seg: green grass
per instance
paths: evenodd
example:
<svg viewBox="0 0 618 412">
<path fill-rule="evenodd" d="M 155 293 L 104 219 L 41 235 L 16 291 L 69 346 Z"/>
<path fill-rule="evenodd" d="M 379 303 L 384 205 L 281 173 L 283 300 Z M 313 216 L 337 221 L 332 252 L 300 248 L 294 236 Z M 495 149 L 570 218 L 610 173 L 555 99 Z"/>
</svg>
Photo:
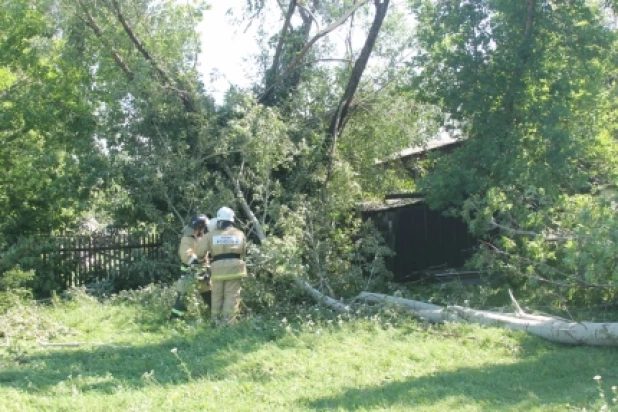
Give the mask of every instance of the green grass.
<svg viewBox="0 0 618 412">
<path fill-rule="evenodd" d="M 468 325 L 428 326 L 389 310 L 373 315 L 369 313 L 343 319 L 316 310 L 304 315 L 273 315 L 271 319 L 252 317 L 226 328 L 215 328 L 197 318 L 186 322 L 165 321 L 170 302 L 170 296 L 152 290 L 103 303 L 81 296 L 71 302 L 45 307 L 21 307 L 0 318 L 0 328 L 9 346 L 0 350 L 0 411 L 160 411 L 261 411 L 319 410 L 468 411 L 532 411 L 599 410 L 604 403 L 613 406 L 611 385 L 618 385 L 618 351 L 614 348 L 569 347 L 554 344 L 520 333 Z M 44 347 L 39 343 L 46 342 L 84 342 L 112 344 L 117 346 Z"/>
</svg>

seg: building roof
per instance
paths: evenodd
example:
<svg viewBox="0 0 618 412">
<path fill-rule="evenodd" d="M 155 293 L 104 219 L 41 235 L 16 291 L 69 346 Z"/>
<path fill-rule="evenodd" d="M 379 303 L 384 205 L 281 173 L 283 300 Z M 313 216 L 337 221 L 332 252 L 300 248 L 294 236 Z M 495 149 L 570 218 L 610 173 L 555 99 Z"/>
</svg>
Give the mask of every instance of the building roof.
<svg viewBox="0 0 618 412">
<path fill-rule="evenodd" d="M 462 140 L 455 137 L 451 134 L 445 131 L 442 131 L 433 139 L 422 145 L 406 148 L 383 159 L 375 161 L 375 164 L 383 164 L 388 162 L 426 153 L 430 151 L 447 147 L 458 143 Z"/>
<path fill-rule="evenodd" d="M 361 212 L 376 212 L 389 210 L 424 202 L 424 198 L 401 198 L 399 199 L 389 199 L 382 201 L 364 201 L 359 204 L 359 208 Z"/>
</svg>

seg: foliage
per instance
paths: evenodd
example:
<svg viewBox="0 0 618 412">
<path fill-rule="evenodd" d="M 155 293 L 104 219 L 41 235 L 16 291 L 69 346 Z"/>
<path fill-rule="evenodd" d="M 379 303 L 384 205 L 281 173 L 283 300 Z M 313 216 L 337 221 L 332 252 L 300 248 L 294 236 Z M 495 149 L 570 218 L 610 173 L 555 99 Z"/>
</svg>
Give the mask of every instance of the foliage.
<svg viewBox="0 0 618 412">
<path fill-rule="evenodd" d="M 41 295 L 48 296 L 51 291 L 61 290 L 63 281 L 55 275 L 57 274 L 61 275 L 71 273 L 69 263 L 62 259 L 58 253 L 55 253 L 59 245 L 50 238 L 22 237 L 14 244 L 3 252 L 0 258 L 0 273 L 2 273 L 2 279 L 9 274 L 12 269 L 19 266 L 28 273 L 32 273 L 35 275 L 26 280 L 25 286 L 33 292 L 36 297 Z M 44 261 L 41 256 L 50 256 L 48 260 Z"/>
<path fill-rule="evenodd" d="M 61 282 L 49 273 L 71 276 L 70 264 L 59 259 L 41 263 L 39 257 L 55 245 L 33 241 L 26 235 L 49 234 L 76 228 L 84 215 L 121 227 L 156 230 L 172 237 L 196 211 L 211 215 L 224 204 L 237 210 L 239 224 L 257 244 L 254 216 L 265 231 L 267 242 L 253 250 L 249 259 L 254 276 L 247 311 L 254 313 L 282 302 L 303 302 L 303 298 L 283 287 L 298 275 L 332 297 L 351 296 L 363 288 L 390 289 L 384 258 L 389 254 L 375 229 L 361 223 L 354 212 L 357 203 L 396 190 L 421 190 L 431 205 L 465 217 L 474 233 L 488 237 L 472 264 L 533 294 L 535 283 L 568 283 L 567 299 L 613 300 L 615 290 L 589 286 L 614 283 L 612 203 L 595 197 L 601 185 L 614 185 L 618 177 L 616 134 L 615 33 L 607 21 L 613 2 L 483 0 L 478 2 L 410 0 L 414 23 L 403 3 L 391 4 L 368 63 L 360 65 L 360 54 L 377 5 L 360 7 L 347 21 L 325 37 L 311 40 L 315 32 L 340 19 L 355 2 L 299 2 L 247 1 L 247 13 L 262 27 L 258 80 L 250 92 L 231 89 L 220 107 L 209 96 L 196 68 L 200 48 L 195 29 L 207 7 L 206 2 L 86 0 L 11 0 L 0 12 L 0 147 L 5 172 L 0 179 L 0 277 L 17 265 L 37 273 L 31 284 L 35 292 L 56 290 Z M 466 143 L 447 156 L 431 157 L 418 166 L 423 179 L 413 183 L 402 170 L 376 171 L 376 162 L 409 146 L 424 143 L 444 129 L 461 131 Z M 166 245 L 171 267 L 138 256 L 131 268 L 115 275 L 117 288 L 135 288 L 154 281 L 169 282 L 174 279 L 174 241 Z M 341 130 L 333 134 L 331 126 L 340 109 L 347 104 Z M 535 233 L 573 237 L 569 242 L 548 241 Z M 266 15 L 279 12 L 279 24 L 267 28 Z M 498 224 L 505 227 L 495 239 L 487 228 Z M 570 286 L 585 286 L 590 293 L 571 292 Z M 356 93 L 345 95 L 351 83 Z"/>
<path fill-rule="evenodd" d="M 488 236 L 488 241 L 472 264 L 522 287 L 528 279 L 528 290 L 539 292 L 535 283 L 562 282 L 582 286 L 576 279 L 594 283 L 613 283 L 613 263 L 602 257 L 612 249 L 610 233 L 613 229 L 611 204 L 582 193 L 595 193 L 599 186 L 615 182 L 618 170 L 615 157 L 616 141 L 606 115 L 612 88 L 605 81 L 615 69 L 614 54 L 615 34 L 605 23 L 598 9 L 584 2 L 515 2 L 498 0 L 474 2 L 445 1 L 441 2 L 412 1 L 420 22 L 418 40 L 421 52 L 410 63 L 415 69 L 411 84 L 419 101 L 440 107 L 445 126 L 460 129 L 466 138 L 460 149 L 435 161 L 435 169 L 418 184 L 434 208 L 450 208 L 467 219 L 473 232 Z M 567 243 L 543 240 L 543 235 L 572 235 L 578 239 Z M 495 222 L 508 229 L 489 233 Z M 593 241 L 589 234 L 604 236 Z M 611 289 L 603 293 L 613 296 Z M 539 236 L 522 235 L 531 232 Z"/>
<path fill-rule="evenodd" d="M 178 279 L 180 271 L 178 265 L 165 260 L 154 260 L 146 256 L 137 256 L 130 264 L 123 267 L 116 273 L 112 273 L 113 288 L 115 291 L 138 288 L 155 282 L 159 282 L 165 284 L 170 284 Z"/>
<path fill-rule="evenodd" d="M 213 208 L 202 200 L 212 197 L 211 177 L 203 168 L 203 155 L 214 145 L 210 141 L 210 121 L 212 117 L 212 101 L 206 96 L 200 96 L 195 63 L 199 49 L 194 30 L 205 7 L 202 2 L 135 2 L 119 5 L 118 13 L 113 2 L 105 2 L 98 6 L 95 1 L 66 2 L 68 37 L 76 43 L 70 50 L 82 69 L 92 71 L 92 84 L 96 84 L 90 96 L 96 103 L 97 134 L 101 139 L 106 151 L 107 173 L 98 190 L 103 193 L 100 199 L 116 225 L 122 227 L 133 227 L 142 223 L 156 224 L 161 231 L 178 230 L 192 214 Z M 136 40 L 128 34 L 129 29 Z"/>
<path fill-rule="evenodd" d="M 198 87 L 194 65 L 198 47 L 193 31 L 204 7 L 203 3 L 135 2 L 122 6 L 123 16 L 156 60 L 154 64 L 137 51 L 112 9 L 112 2 L 98 3 L 11 0 L 0 12 L 0 51 L 0 94 L 3 106 L 0 133 L 3 143 L 0 152 L 6 171 L 0 179 L 0 247 L 1 251 L 0 276 L 18 263 L 37 274 L 31 285 L 38 294 L 60 289 L 65 282 L 53 276 L 71 277 L 73 265 L 57 256 L 43 263 L 39 256 L 49 254 L 57 245 L 44 237 L 77 228 L 84 214 L 131 230 L 157 226 L 160 232 L 173 233 L 196 211 L 214 210 L 214 203 L 203 203 L 204 195 L 213 200 L 214 189 L 206 183 L 210 176 L 202 172 L 201 152 L 192 156 L 187 144 L 207 139 L 209 117 L 188 115 L 172 84 L 161 84 L 160 74 L 166 72 L 193 95 Z M 168 280 L 175 275 L 145 259 L 140 259 L 130 271 L 118 274 L 118 287 L 134 287 L 157 279 Z M 208 96 L 195 97 L 195 105 L 206 114 L 213 107 Z M 156 74 L 156 63 L 163 70 Z M 44 235 L 35 239 L 32 234 Z"/>
<path fill-rule="evenodd" d="M 145 255 L 138 249 L 133 250 L 131 255 L 123 258 L 130 260 L 130 264 L 122 263 L 111 267 L 111 273 L 103 270 L 97 273 L 96 266 L 88 271 L 88 277 L 77 278 L 78 267 L 93 263 L 90 256 L 77 253 L 64 253 L 58 252 L 67 246 L 62 238 L 38 236 L 40 237 L 23 237 L 0 256 L 0 284 L 13 285 L 15 267 L 23 268 L 25 274 L 32 274 L 27 278 L 23 278 L 22 285 L 38 297 L 47 297 L 56 292 L 61 293 L 69 286 L 86 286 L 92 294 L 99 290 L 99 294 L 123 289 L 137 288 L 155 282 L 170 283 L 178 278 L 179 266 L 176 261 L 177 246 L 176 237 L 172 240 L 163 236 L 162 258 Z"/>
<path fill-rule="evenodd" d="M 337 293 L 346 294 L 355 288 L 345 278 L 353 279 L 377 245 L 358 252 L 347 238 L 359 228 L 350 211 L 363 193 L 354 175 L 373 160 L 363 156 L 362 165 L 348 161 L 348 148 L 332 167 L 327 165 L 324 133 L 351 71 L 349 62 L 360 49 L 348 50 L 348 63 L 329 68 L 329 64 L 305 64 L 282 83 L 268 102 L 242 93 L 230 92 L 223 106 L 217 108 L 199 80 L 195 63 L 200 50 L 195 31 L 206 5 L 200 1 L 186 3 L 142 1 L 126 3 L 109 0 L 98 2 L 87 0 L 54 2 L 14 0 L 1 12 L 7 35 L 1 38 L 0 93 L 12 96 L 5 113 L 13 116 L 6 133 L 19 133 L 28 150 L 18 155 L 47 163 L 28 166 L 28 161 L 16 161 L 11 173 L 27 178 L 21 182 L 3 181 L 1 199 L 9 201 L 2 210 L 16 215 L 0 228 L 4 269 L 18 262 L 37 272 L 34 286 L 36 292 L 56 290 L 61 282 L 46 273 L 72 277 L 71 263 L 53 260 L 43 263 L 36 258 L 55 245 L 17 237 L 33 233 L 51 234 L 76 227 L 81 216 L 90 215 L 119 227 L 138 228 L 153 227 L 165 234 L 175 233 L 197 211 L 212 215 L 223 203 L 236 208 L 238 195 L 248 203 L 275 244 L 288 244 L 289 249 L 264 251 L 298 275 L 314 279 L 332 277 Z M 312 14 L 299 6 L 295 11 L 303 23 L 284 35 L 283 51 L 271 74 L 264 71 L 265 85 L 272 81 L 307 43 L 313 24 L 328 24 L 341 17 L 345 9 L 331 3 L 316 4 Z M 134 287 L 156 279 L 170 281 L 170 271 L 140 258 L 128 272 L 115 274 L 119 287 Z M 401 12 L 383 29 L 388 38 L 376 48 L 376 54 L 394 61 L 406 48 L 407 38 L 402 38 L 402 16 Z M 376 69 L 362 89 L 369 104 L 376 84 L 387 85 L 395 72 Z M 315 228 L 307 247 L 307 234 L 278 223 L 287 213 L 302 224 L 310 222 Z M 334 50 L 328 41 L 306 56 L 319 59 Z M 359 30 L 365 30 L 369 20 L 367 12 L 358 12 Z M 383 268 L 376 259 L 373 279 L 381 278 Z M 17 153 L 5 145 L 4 157 L 17 159 Z M 239 223 L 250 234 L 252 226 L 240 216 Z M 48 109 L 33 116 L 35 105 Z M 296 262 L 309 269 L 294 272 Z M 35 100 L 31 94 L 33 81 L 37 84 Z M 19 128 L 24 122 L 32 122 L 33 127 Z M 327 179 L 335 191 L 325 188 Z M 33 200 L 18 206 L 17 200 Z M 369 127 L 363 138 L 370 139 Z M 39 206 L 41 198 L 49 201 Z"/>
<path fill-rule="evenodd" d="M 17 265 L 10 270 L 6 271 L 0 280 L 0 313 L 3 312 L 22 301 L 33 298 L 30 290 L 26 287 L 28 282 L 32 280 L 34 276 L 34 271 L 24 271 Z"/>
<path fill-rule="evenodd" d="M 526 290 L 537 295 L 539 286 L 553 289 L 560 300 L 556 306 L 561 307 L 565 301 L 577 301 L 584 304 L 614 302 L 618 288 L 618 279 L 616 275 L 617 262 L 615 254 L 618 229 L 618 223 L 615 218 L 616 200 L 613 196 L 606 197 L 591 195 L 564 196 L 552 204 L 551 221 L 543 207 L 545 198 L 541 193 L 527 192 L 521 202 L 533 202 L 539 205 L 538 210 L 516 216 L 515 211 L 524 209 L 507 201 L 507 194 L 495 191 L 488 197 L 482 207 L 473 207 L 475 218 L 469 221 L 472 227 L 483 227 L 492 216 L 505 222 L 509 216 L 511 222 L 518 222 L 533 231 L 529 236 L 510 236 L 506 233 L 487 242 L 471 263 L 477 267 L 485 269 L 492 276 L 498 276 L 515 286 L 522 286 L 522 279 L 526 281 Z M 542 293 L 538 298 L 543 299 Z"/>
<path fill-rule="evenodd" d="M 347 162 L 355 174 L 355 178 L 362 187 L 364 198 L 382 196 L 388 193 L 414 191 L 414 183 L 410 176 L 409 172 L 390 163 L 383 163 L 391 156 L 400 152 L 404 148 L 421 146 L 436 136 L 439 128 L 434 120 L 436 108 L 421 106 L 410 92 L 400 91 L 404 84 L 394 85 L 390 84 L 377 95 L 367 96 L 367 102 L 359 99 L 359 112 L 350 120 L 345 133 L 341 138 L 339 146 L 339 158 L 341 163 Z M 403 73 L 398 73 L 398 77 L 403 77 Z"/>
<path fill-rule="evenodd" d="M 258 249 L 254 249 L 250 255 L 251 272 L 257 280 L 251 282 L 251 301 L 259 304 L 246 303 L 251 312 L 259 312 L 270 307 L 305 302 L 307 296 L 302 296 L 298 290 L 289 290 L 287 286 L 297 277 L 307 280 L 325 294 L 335 297 L 350 297 L 367 288 L 374 290 L 385 290 L 392 275 L 385 266 L 385 258 L 391 255 L 392 251 L 385 247 L 381 236 L 370 223 L 361 221 L 351 213 L 334 214 L 340 210 L 335 208 L 328 213 L 323 203 L 319 205 L 307 203 L 303 206 L 297 205 L 297 211 L 282 208 L 274 226 L 270 227 L 271 232 L 278 235 L 270 238 Z"/>
<path fill-rule="evenodd" d="M 598 122 L 601 106 L 599 102 L 604 93 L 607 56 L 613 41 L 613 34 L 603 26 L 598 16 L 582 2 L 573 7 L 537 8 L 529 31 L 523 32 L 527 11 L 524 3 L 497 1 L 469 4 L 460 8 L 446 1 L 437 6 L 425 5 L 420 18 L 425 23 L 419 35 L 420 45 L 424 51 L 413 63 L 424 72 L 414 80 L 420 99 L 439 105 L 450 118 L 461 122 L 467 137 L 467 144 L 440 167 L 440 171 L 424 183 L 436 205 L 461 204 L 462 196 L 486 192 L 490 187 L 510 185 L 540 187 L 555 196 L 564 191 L 572 193 L 588 188 L 587 179 L 600 164 L 614 161 L 597 150 L 602 123 Z M 462 167 L 474 155 L 475 167 Z"/>
<path fill-rule="evenodd" d="M 1 101 L 0 132 L 3 172 L 0 178 L 0 247 L 6 242 L 14 242 L 18 235 L 53 231 L 65 228 L 77 219 L 84 208 L 90 187 L 96 179 L 96 174 L 88 172 L 102 167 L 99 153 L 94 144 L 92 107 L 85 96 L 86 76 L 63 57 L 66 44 L 59 36 L 54 22 L 53 1 L 38 0 L 34 2 L 10 1 L 0 10 L 0 32 L 4 33 L 0 40 L 0 95 Z"/>
</svg>

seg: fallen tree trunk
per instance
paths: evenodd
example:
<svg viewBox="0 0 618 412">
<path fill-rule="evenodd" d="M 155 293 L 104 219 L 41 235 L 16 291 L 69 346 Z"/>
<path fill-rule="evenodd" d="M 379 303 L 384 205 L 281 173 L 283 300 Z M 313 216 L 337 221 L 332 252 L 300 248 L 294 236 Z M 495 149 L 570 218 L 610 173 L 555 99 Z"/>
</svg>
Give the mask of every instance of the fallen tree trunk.
<svg viewBox="0 0 618 412">
<path fill-rule="evenodd" d="M 440 306 L 428 303 L 401 298 L 391 296 L 377 293 L 362 292 L 356 299 L 374 303 L 388 303 L 404 307 L 409 310 L 412 315 L 429 321 L 435 323 L 440 323 L 446 321 L 453 321 L 458 320 L 449 318 L 455 316 L 448 313 Z"/>
<path fill-rule="evenodd" d="M 564 344 L 577 345 L 604 346 L 618 346 L 618 323 L 574 322 L 554 317 L 531 315 L 524 312 L 512 297 L 517 310 L 514 314 L 479 310 L 455 306 L 442 307 L 437 305 L 375 293 L 362 292 L 356 299 L 368 302 L 387 303 L 403 306 L 419 317 L 435 323 L 451 321 L 465 321 L 493 326 L 499 326 L 514 330 L 522 330 L 547 340 Z"/>
<path fill-rule="evenodd" d="M 316 289 L 312 287 L 305 281 L 299 278 L 295 279 L 295 283 L 300 289 L 304 291 L 311 296 L 316 300 L 324 304 L 330 308 L 338 312 L 345 313 L 350 312 L 350 307 L 347 305 L 320 292 Z"/>
<path fill-rule="evenodd" d="M 516 314 L 510 315 L 453 306 L 447 309 L 454 311 L 467 321 L 488 325 L 498 325 L 514 330 L 523 330 L 529 333 L 554 342 L 576 345 L 607 346 L 618 346 L 618 323 L 571 322 L 549 317 L 540 317 L 536 319 L 529 315 L 520 317 Z"/>
<path fill-rule="evenodd" d="M 389 303 L 406 307 L 412 315 L 434 323 L 465 321 L 494 326 L 500 326 L 513 330 L 522 330 L 539 337 L 555 342 L 574 345 L 609 346 L 618 346 L 618 323 L 571 322 L 567 320 L 554 317 L 533 315 L 525 313 L 509 291 L 512 300 L 516 308 L 516 313 L 512 314 L 478 310 L 456 306 L 443 307 L 433 304 L 375 293 L 363 292 L 355 299 L 378 303 Z M 350 307 L 335 299 L 331 298 L 312 287 L 304 279 L 296 278 L 295 284 L 315 299 L 336 311 L 345 313 L 350 312 Z M 267 240 L 259 221 L 250 213 L 261 243 Z M 238 187 L 236 187 L 238 198 L 244 210 L 250 209 Z"/>
</svg>

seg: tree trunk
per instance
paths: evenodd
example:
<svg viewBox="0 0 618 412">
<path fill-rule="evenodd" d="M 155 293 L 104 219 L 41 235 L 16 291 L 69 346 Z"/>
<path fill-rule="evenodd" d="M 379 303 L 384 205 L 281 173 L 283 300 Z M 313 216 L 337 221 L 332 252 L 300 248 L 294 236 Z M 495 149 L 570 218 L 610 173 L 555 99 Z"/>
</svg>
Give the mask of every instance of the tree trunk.
<svg viewBox="0 0 618 412">
<path fill-rule="evenodd" d="M 363 292 L 356 298 L 369 302 L 378 302 L 389 303 L 404 306 L 411 311 L 414 315 L 435 323 L 440 323 L 450 321 L 465 321 L 493 326 L 499 326 L 514 330 L 522 330 L 547 340 L 563 344 L 599 346 L 618 346 L 618 323 L 574 322 L 554 317 L 525 314 L 513 298 L 513 301 L 518 309 L 516 313 L 502 313 L 472 309 L 459 306 L 451 306 L 444 308 L 436 305 L 380 294 Z"/>
<path fill-rule="evenodd" d="M 294 70 L 299 66 L 307 53 L 316 42 L 340 26 L 361 6 L 368 2 L 368 0 L 363 0 L 356 3 L 339 19 L 317 33 L 314 37 L 310 39 L 296 55 L 292 62 L 283 70 L 281 75 L 270 84 L 266 89 L 258 98 L 258 102 L 263 103 L 265 98 L 270 92 L 275 87 L 281 82 Z"/>
<path fill-rule="evenodd" d="M 287 33 L 290 27 L 291 18 L 296 8 L 297 0 L 291 0 L 286 14 L 283 27 L 280 32 L 279 39 L 273 59 L 271 67 L 267 72 L 265 85 L 266 91 L 260 99 L 261 102 L 267 102 L 274 89 L 269 86 L 276 80 L 279 68 L 280 60 Z"/>
<path fill-rule="evenodd" d="M 323 294 L 314 288 L 310 286 L 307 282 L 299 278 L 295 279 L 295 283 L 299 288 L 307 293 L 311 296 L 317 301 L 324 304 L 330 308 L 338 312 L 342 313 L 346 313 L 350 312 L 350 307 L 339 301 Z"/>
<path fill-rule="evenodd" d="M 355 94 L 368 61 L 375 44 L 376 40 L 387 12 L 390 0 L 382 0 L 381 2 L 376 0 L 376 13 L 361 53 L 356 61 L 344 93 L 340 101 L 338 108 L 331 121 L 328 133 L 329 138 L 337 136 L 341 133 L 343 124 L 347 116 L 353 98 Z"/>
<path fill-rule="evenodd" d="M 322 193 L 326 193 L 326 188 L 331 177 L 334 158 L 336 150 L 337 138 L 342 132 L 347 120 L 349 109 L 375 44 L 378 35 L 387 12 L 390 0 L 376 0 L 375 4 L 376 8 L 376 13 L 364 45 L 358 58 L 355 63 L 344 93 L 330 123 L 326 138 L 325 147 L 327 151 L 327 174 L 324 184 Z"/>
</svg>

